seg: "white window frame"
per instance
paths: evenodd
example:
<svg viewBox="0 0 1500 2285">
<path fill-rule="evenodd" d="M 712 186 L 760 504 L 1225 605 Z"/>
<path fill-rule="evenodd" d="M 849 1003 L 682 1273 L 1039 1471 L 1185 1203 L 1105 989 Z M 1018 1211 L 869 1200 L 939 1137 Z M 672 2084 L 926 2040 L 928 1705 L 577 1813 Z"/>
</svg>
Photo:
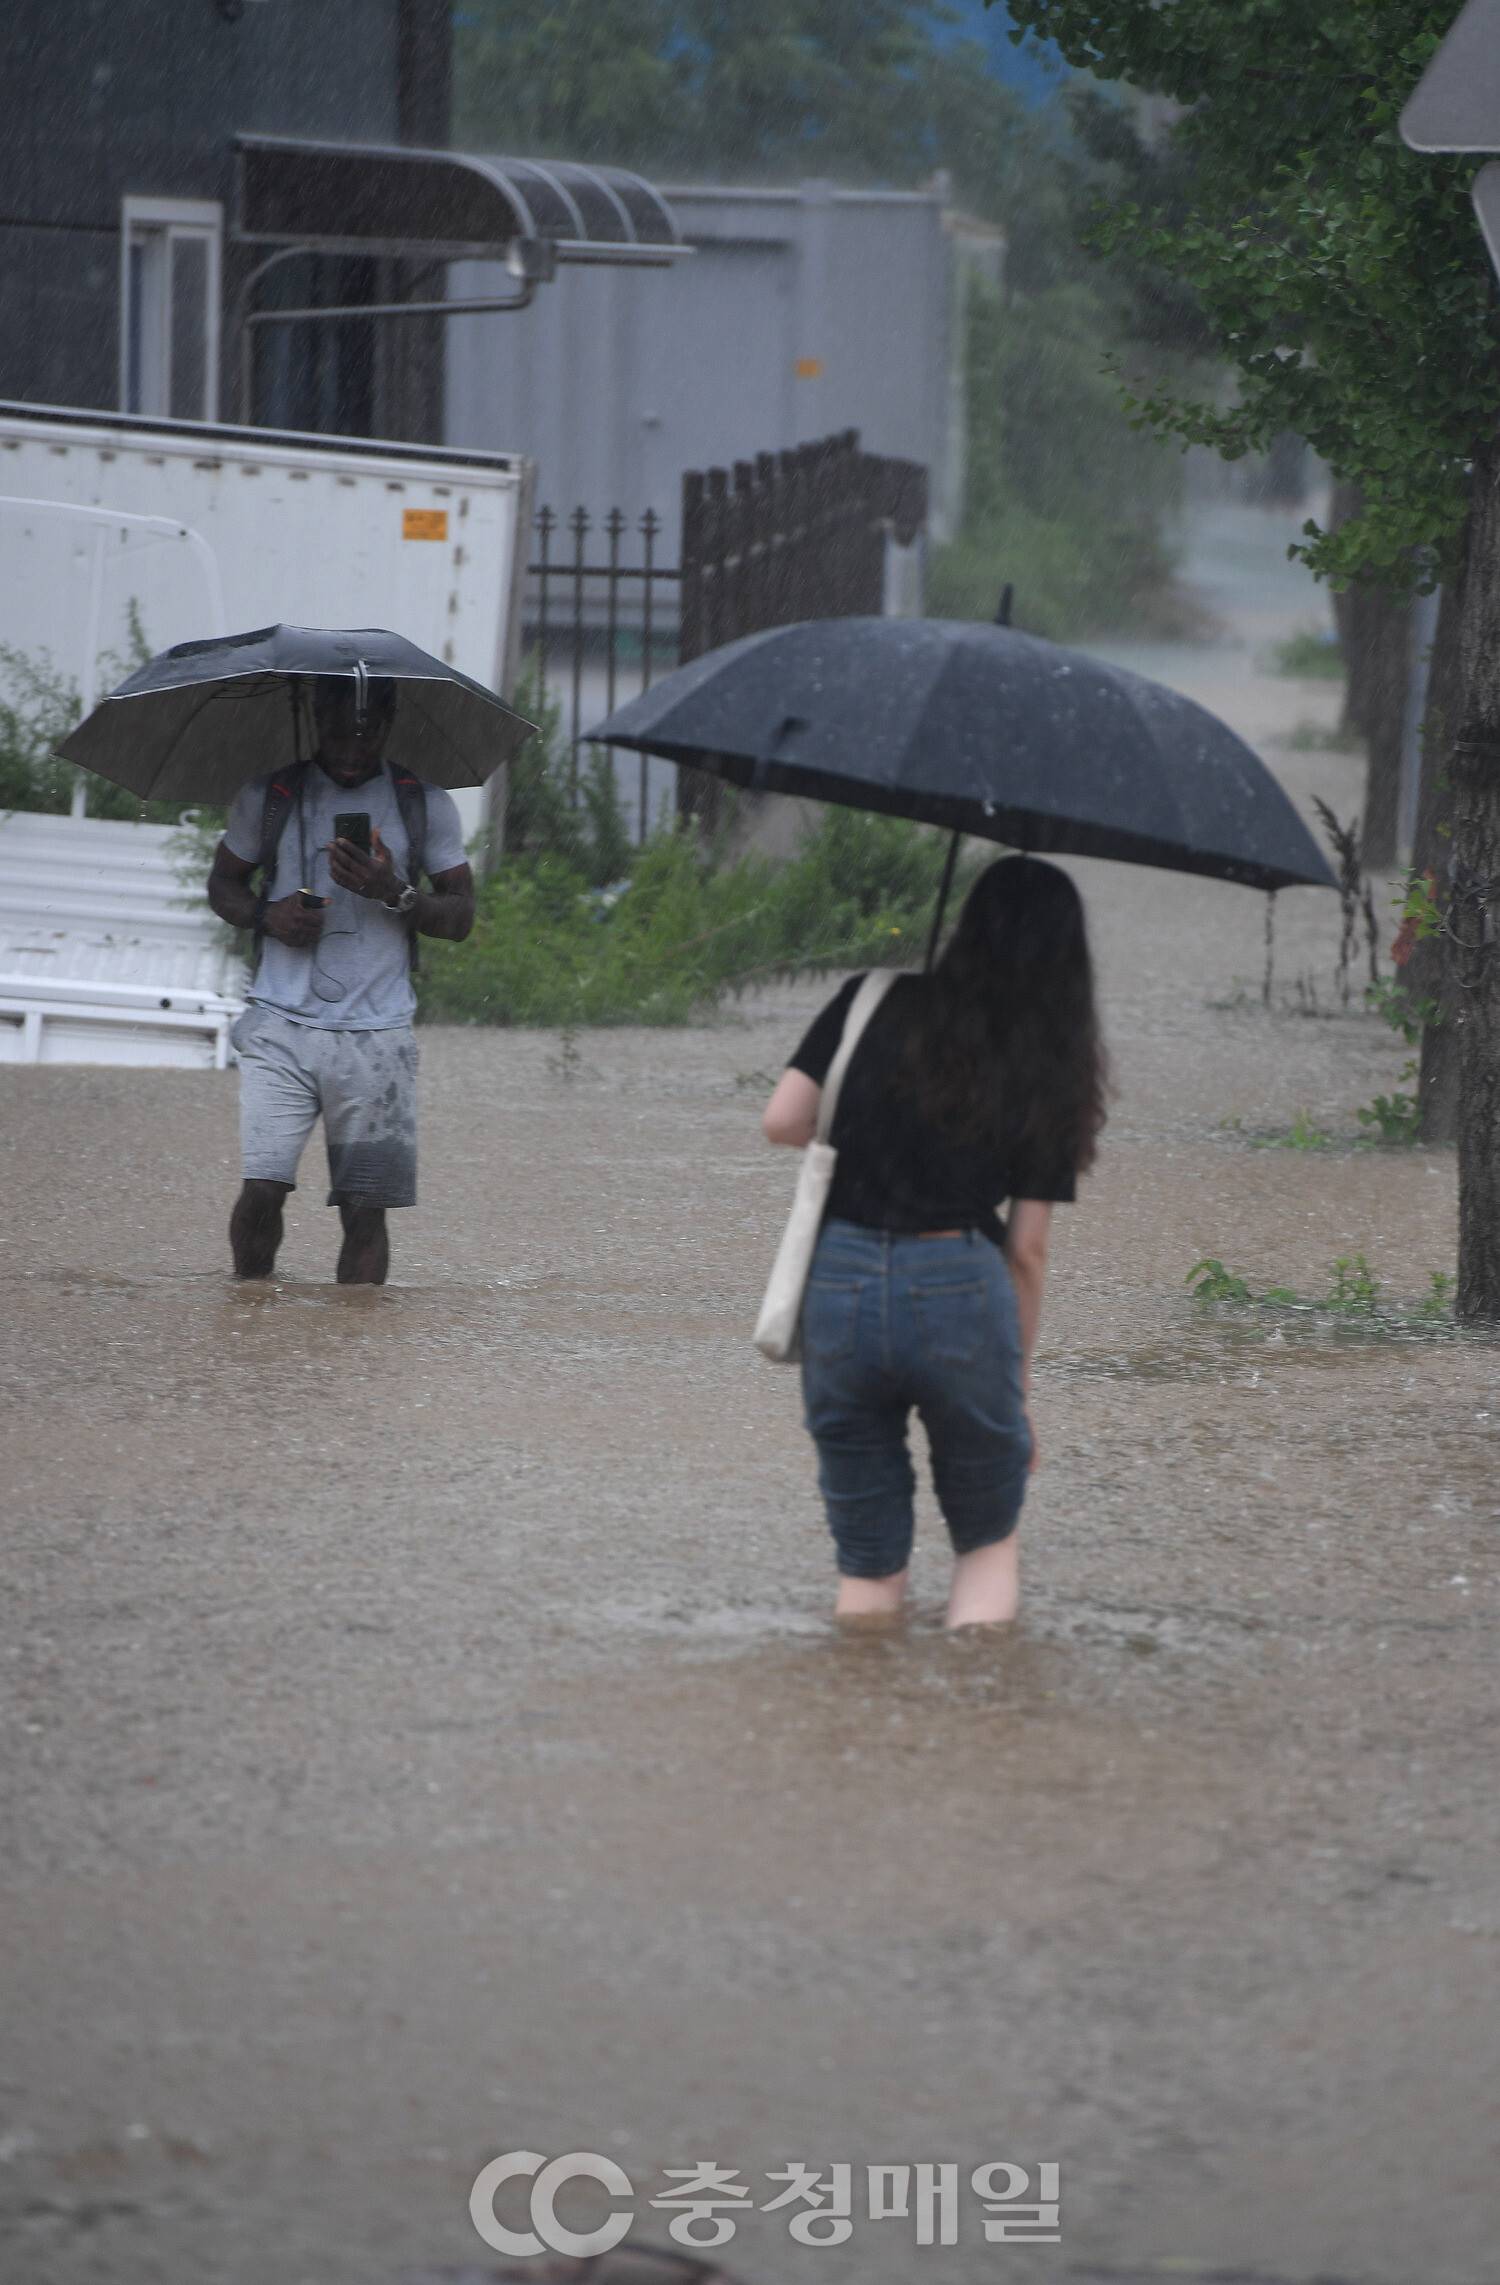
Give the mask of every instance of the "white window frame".
<svg viewBox="0 0 1500 2285">
<path fill-rule="evenodd" d="M 223 207 L 217 202 L 126 196 L 122 203 L 120 267 L 119 399 L 122 410 L 129 410 L 132 318 L 132 249 L 147 238 L 161 238 L 169 260 L 173 240 L 190 240 L 203 244 L 206 251 L 204 367 L 204 405 L 193 417 L 211 421 L 218 419 L 222 276 Z M 154 347 L 159 369 L 167 375 L 166 399 L 170 406 L 171 291 L 169 270 L 158 313 L 159 333 Z"/>
</svg>

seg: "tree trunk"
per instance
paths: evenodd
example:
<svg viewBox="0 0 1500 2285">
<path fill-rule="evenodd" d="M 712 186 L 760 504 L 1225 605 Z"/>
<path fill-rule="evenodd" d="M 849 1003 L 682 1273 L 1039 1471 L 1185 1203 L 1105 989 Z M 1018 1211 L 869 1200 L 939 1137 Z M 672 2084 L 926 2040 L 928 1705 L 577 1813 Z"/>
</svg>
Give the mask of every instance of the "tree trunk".
<svg viewBox="0 0 1500 2285">
<path fill-rule="evenodd" d="M 1421 731 L 1421 775 L 1412 860 L 1414 874 L 1431 877 L 1439 904 L 1446 904 L 1452 879 L 1453 841 L 1451 756 L 1459 719 L 1459 637 L 1463 574 L 1459 569 L 1444 583 L 1429 673 L 1427 704 Z M 1456 1141 L 1459 1097 L 1457 1010 L 1460 998 L 1441 939 L 1417 941 L 1399 979 L 1412 1002 L 1432 1002 L 1438 1013 L 1422 1030 L 1418 1095 L 1421 1140 L 1428 1145 L 1450 1145 Z"/>
<path fill-rule="evenodd" d="M 1361 595 L 1356 590 L 1356 611 L 1366 647 L 1362 729 L 1367 753 L 1361 860 L 1367 872 L 1390 872 L 1398 864 L 1401 770 L 1409 676 L 1410 598 L 1381 587 L 1371 587 Z"/>
<path fill-rule="evenodd" d="M 1343 725 L 1365 742 L 1367 758 L 1361 861 L 1368 871 L 1390 871 L 1398 861 L 1401 760 L 1409 675 L 1410 603 L 1406 595 L 1373 582 L 1356 581 L 1334 596 L 1334 616 L 1347 673 Z M 1334 488 L 1330 525 L 1336 530 L 1360 514 L 1364 500 L 1359 487 L 1341 480 Z"/>
<path fill-rule="evenodd" d="M 1460 999 L 1458 1019 L 1460 1098 L 1458 1130 L 1459 1208 L 1458 1316 L 1465 1321 L 1500 1324 L 1500 438 L 1498 433 L 1475 459 L 1459 633 L 1461 708 L 1453 755 L 1453 874 L 1449 909 L 1455 977 Z"/>
</svg>

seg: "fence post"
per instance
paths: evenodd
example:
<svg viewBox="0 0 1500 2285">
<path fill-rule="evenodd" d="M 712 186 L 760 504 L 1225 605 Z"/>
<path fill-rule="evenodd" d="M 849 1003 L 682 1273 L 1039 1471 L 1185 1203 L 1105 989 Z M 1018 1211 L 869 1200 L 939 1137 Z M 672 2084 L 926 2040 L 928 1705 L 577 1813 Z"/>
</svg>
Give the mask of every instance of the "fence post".
<svg viewBox="0 0 1500 2285">
<path fill-rule="evenodd" d="M 703 585 L 706 554 L 705 478 L 701 472 L 688 472 L 683 482 L 680 629 L 680 658 L 685 662 L 700 656 L 705 649 Z"/>
<path fill-rule="evenodd" d="M 573 603 L 572 701 L 571 716 L 571 755 L 569 775 L 570 800 L 576 809 L 578 799 L 578 759 L 581 725 L 582 687 L 582 665 L 584 637 L 583 584 L 585 572 L 584 542 L 592 523 L 587 511 L 579 505 L 569 520 L 574 539 L 574 559 L 572 569 Z"/>
</svg>

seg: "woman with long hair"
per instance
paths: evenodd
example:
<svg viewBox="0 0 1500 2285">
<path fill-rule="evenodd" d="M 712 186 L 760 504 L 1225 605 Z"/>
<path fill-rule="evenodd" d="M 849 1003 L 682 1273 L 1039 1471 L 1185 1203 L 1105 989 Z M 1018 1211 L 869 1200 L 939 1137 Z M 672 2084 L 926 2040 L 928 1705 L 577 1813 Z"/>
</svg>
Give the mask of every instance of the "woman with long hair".
<svg viewBox="0 0 1500 2285">
<path fill-rule="evenodd" d="M 902 1607 L 913 1535 L 913 1473 L 906 1432 L 913 1406 L 927 1428 L 934 1484 L 956 1557 L 946 1621 L 951 1628 L 1009 1621 L 1018 1604 L 1017 1526 L 1036 1447 L 1027 1409 L 1054 1203 L 1074 1199 L 1076 1176 L 1091 1166 L 1104 1117 L 1106 1077 L 1083 906 L 1071 879 L 1055 864 L 1017 855 L 994 862 L 978 879 L 932 973 L 898 977 L 872 1015 L 844 1075 L 830 1138 L 839 1156 L 801 1317 L 804 1402 L 840 1576 L 835 1615 L 842 1620 L 893 1617 Z M 820 1095 L 860 979 L 851 978 L 815 1019 L 770 1098 L 762 1122 L 769 1142 L 804 1147 L 815 1135 Z"/>
</svg>

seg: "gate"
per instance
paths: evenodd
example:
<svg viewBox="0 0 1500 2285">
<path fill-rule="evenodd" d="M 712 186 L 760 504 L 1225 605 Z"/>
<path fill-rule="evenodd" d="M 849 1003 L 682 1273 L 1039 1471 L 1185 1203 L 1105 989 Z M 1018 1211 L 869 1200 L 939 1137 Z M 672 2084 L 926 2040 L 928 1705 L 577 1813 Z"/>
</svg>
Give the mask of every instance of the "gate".
<svg viewBox="0 0 1500 2285">
<path fill-rule="evenodd" d="M 550 695 L 560 704 L 568 736 L 570 792 L 577 799 L 582 731 L 662 672 L 744 634 L 806 618 L 881 614 L 885 607 L 886 555 L 890 539 L 909 546 L 926 524 L 927 471 L 915 463 L 864 453 L 853 430 L 797 448 L 684 476 L 680 563 L 658 561 L 661 519 L 649 509 L 634 524 L 616 507 L 597 520 L 580 505 L 565 520 L 544 505 L 535 518 L 538 559 L 528 566 L 537 605 L 529 627 L 533 655 Z M 614 758 L 617 778 L 632 772 L 622 798 L 636 838 L 644 840 L 669 801 L 684 815 L 704 812 L 717 783 L 696 772 L 632 755 Z"/>
</svg>

